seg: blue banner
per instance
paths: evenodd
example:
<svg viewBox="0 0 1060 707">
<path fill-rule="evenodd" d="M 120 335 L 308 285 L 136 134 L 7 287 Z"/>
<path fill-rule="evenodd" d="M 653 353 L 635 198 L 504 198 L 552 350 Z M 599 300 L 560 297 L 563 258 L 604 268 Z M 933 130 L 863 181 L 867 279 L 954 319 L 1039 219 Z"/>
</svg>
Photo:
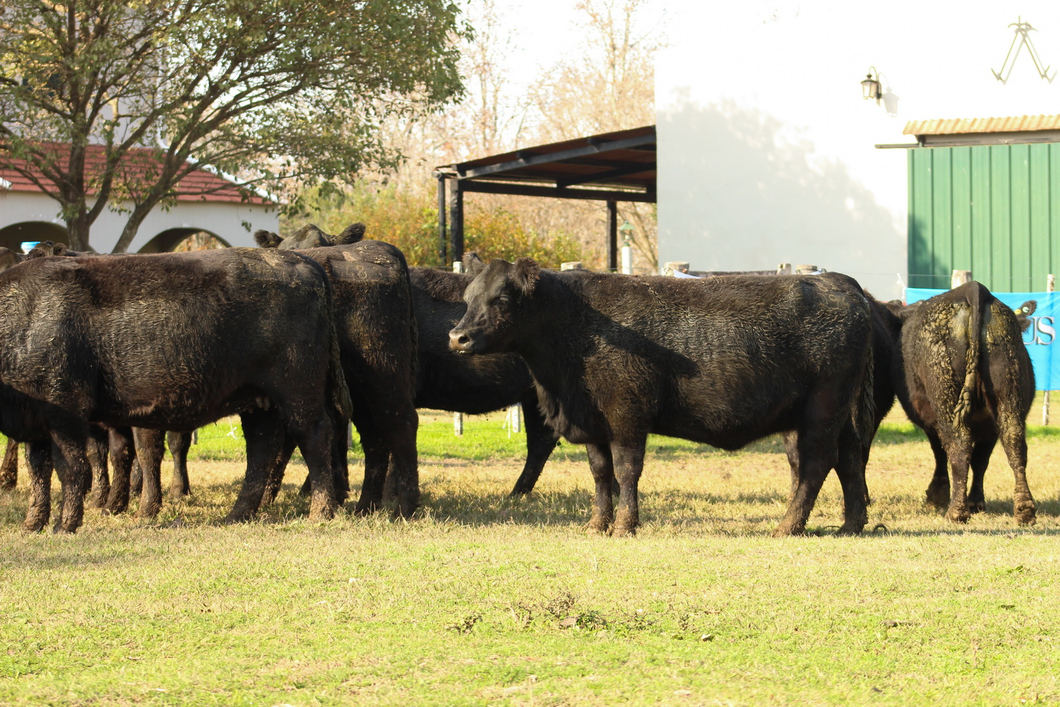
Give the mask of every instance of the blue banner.
<svg viewBox="0 0 1060 707">
<path fill-rule="evenodd" d="M 1028 349 L 1034 370 L 1037 390 L 1054 390 L 1058 388 L 1051 383 L 1055 380 L 1060 384 L 1060 353 L 1054 345 L 1056 338 L 1056 320 L 1060 312 L 1060 293 L 1033 292 L 1029 293 L 1014 293 L 992 292 L 996 298 L 1014 310 L 1028 300 L 1037 300 L 1037 309 L 1031 317 L 1031 325 L 1023 334 L 1023 340 Z M 910 304 L 940 294 L 946 290 L 911 288 L 906 288 L 906 301 Z"/>
</svg>

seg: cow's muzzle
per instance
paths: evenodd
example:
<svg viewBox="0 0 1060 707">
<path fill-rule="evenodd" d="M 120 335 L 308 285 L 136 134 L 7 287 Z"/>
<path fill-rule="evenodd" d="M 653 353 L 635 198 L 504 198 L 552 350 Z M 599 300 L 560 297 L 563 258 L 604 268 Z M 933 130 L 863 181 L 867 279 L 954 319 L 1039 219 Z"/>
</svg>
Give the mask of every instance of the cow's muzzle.
<svg viewBox="0 0 1060 707">
<path fill-rule="evenodd" d="M 474 344 L 473 340 L 467 332 L 458 328 L 455 328 L 449 332 L 449 346 L 450 350 L 459 353 L 468 354 L 473 352 Z"/>
</svg>

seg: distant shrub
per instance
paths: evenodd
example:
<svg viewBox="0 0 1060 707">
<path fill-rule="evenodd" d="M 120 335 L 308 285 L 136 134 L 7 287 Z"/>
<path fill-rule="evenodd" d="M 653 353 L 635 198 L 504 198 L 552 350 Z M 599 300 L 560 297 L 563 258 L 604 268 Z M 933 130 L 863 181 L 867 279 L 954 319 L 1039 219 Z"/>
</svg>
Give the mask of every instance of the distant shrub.
<svg viewBox="0 0 1060 707">
<path fill-rule="evenodd" d="M 390 243 L 401 249 L 411 266 L 443 266 L 439 250 L 437 205 L 430 205 L 427 196 L 388 186 L 377 188 L 363 186 L 346 192 L 324 195 L 318 192 L 306 196 L 307 211 L 297 217 L 284 219 L 280 228 L 284 235 L 308 223 L 313 223 L 327 232 L 337 233 L 358 220 L 366 225 L 366 237 Z M 525 227 L 515 213 L 502 209 L 483 211 L 470 209 L 465 212 L 465 251 L 476 251 L 482 259 L 532 257 L 545 267 L 558 268 L 562 261 L 583 260 L 581 248 L 572 238 L 563 234 L 541 237 Z"/>
</svg>

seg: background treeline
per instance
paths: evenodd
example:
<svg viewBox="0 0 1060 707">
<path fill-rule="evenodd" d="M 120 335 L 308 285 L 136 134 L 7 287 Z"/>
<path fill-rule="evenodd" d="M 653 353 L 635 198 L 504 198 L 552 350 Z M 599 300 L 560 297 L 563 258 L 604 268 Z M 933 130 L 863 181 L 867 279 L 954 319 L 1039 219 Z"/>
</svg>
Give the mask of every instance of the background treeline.
<svg viewBox="0 0 1060 707">
<path fill-rule="evenodd" d="M 459 69 L 468 95 L 426 119 L 406 120 L 398 116 L 384 123 L 384 141 L 405 157 L 395 172 L 359 174 L 347 184 L 292 191 L 301 209 L 280 221 L 284 233 L 311 222 L 333 233 L 357 220 L 366 223 L 368 237 L 391 242 L 403 250 L 411 265 L 440 266 L 435 167 L 545 143 L 647 125 L 654 123 L 654 53 L 659 47 L 659 28 L 643 26 L 644 0 L 580 0 L 577 5 L 582 44 L 546 70 L 528 87 L 515 85 L 506 67 L 511 65 L 511 30 L 505 29 L 503 11 L 494 0 L 483 0 L 466 8 L 476 37 L 461 46 Z M 477 194 L 465 195 L 465 248 L 489 257 L 531 256 L 550 268 L 570 260 L 581 260 L 590 268 L 605 267 L 606 207 L 601 203 Z M 635 264 L 639 272 L 657 269 L 655 205 L 619 203 L 619 218 L 634 225 Z"/>
</svg>

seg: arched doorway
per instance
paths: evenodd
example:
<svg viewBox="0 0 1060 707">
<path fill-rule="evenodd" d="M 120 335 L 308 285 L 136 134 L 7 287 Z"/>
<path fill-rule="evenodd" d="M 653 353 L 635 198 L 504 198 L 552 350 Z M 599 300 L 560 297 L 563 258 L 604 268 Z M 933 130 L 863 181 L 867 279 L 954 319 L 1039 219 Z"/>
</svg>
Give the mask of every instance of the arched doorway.
<svg viewBox="0 0 1060 707">
<path fill-rule="evenodd" d="M 170 252 L 176 250 L 195 250 L 207 248 L 214 248 L 229 247 L 228 243 L 211 232 L 195 228 L 178 228 L 166 230 L 158 234 L 140 249 L 139 253 L 153 253 Z"/>
<path fill-rule="evenodd" d="M 54 223 L 33 221 L 34 222 L 23 222 L 0 228 L 0 246 L 6 247 L 15 252 L 22 252 L 21 245 L 24 242 L 44 241 L 49 240 L 56 242 L 68 243 L 68 233 L 65 227 Z"/>
</svg>

